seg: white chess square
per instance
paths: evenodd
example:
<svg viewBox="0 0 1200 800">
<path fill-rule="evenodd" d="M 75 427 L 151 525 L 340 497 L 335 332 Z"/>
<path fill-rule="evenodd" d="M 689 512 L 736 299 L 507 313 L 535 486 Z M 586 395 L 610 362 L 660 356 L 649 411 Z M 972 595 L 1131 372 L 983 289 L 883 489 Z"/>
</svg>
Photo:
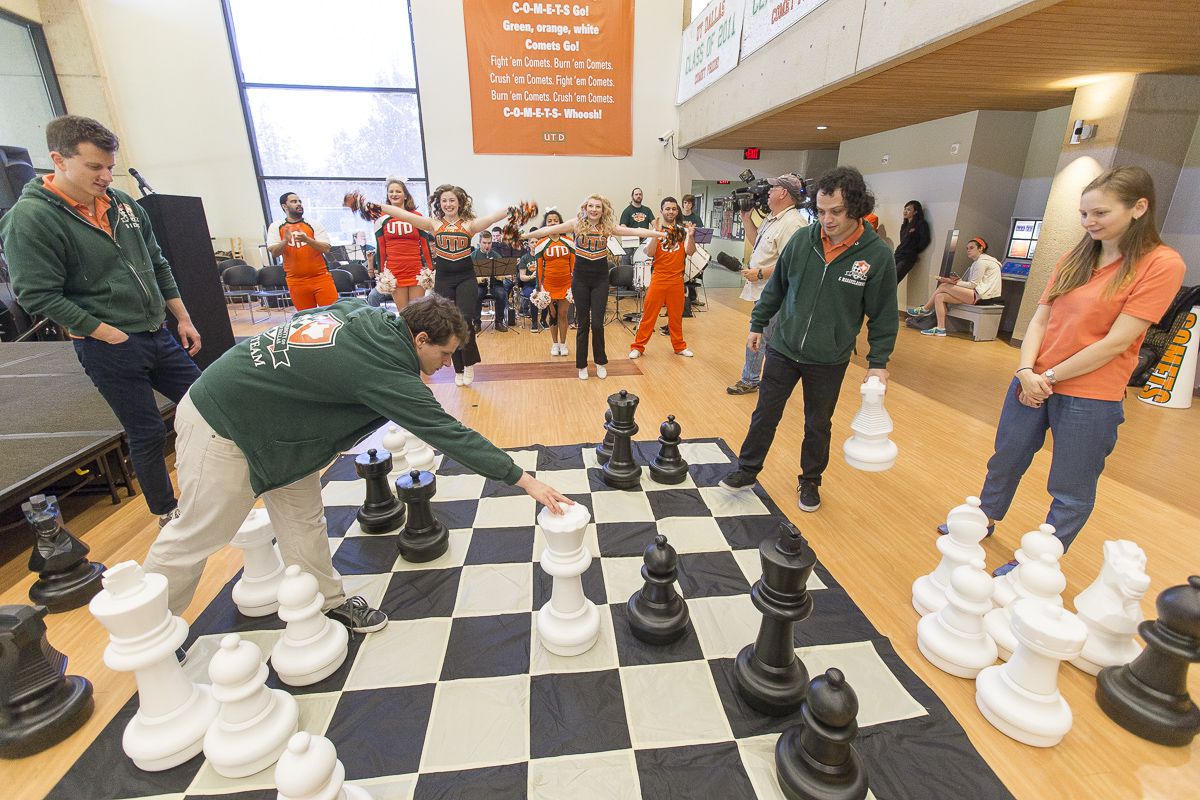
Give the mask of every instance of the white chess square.
<svg viewBox="0 0 1200 800">
<path fill-rule="evenodd" d="M 581 452 L 582 454 L 582 458 L 585 468 L 597 469 L 602 467 L 597 458 L 594 445 L 592 446 L 584 447 Z"/>
<path fill-rule="evenodd" d="M 560 656 L 552 653 L 540 644 L 536 630 L 537 614 L 532 615 L 530 670 L 531 675 L 597 671 L 607 669 L 615 669 L 620 665 L 615 639 L 614 625 L 608 605 L 598 606 L 600 618 L 600 630 L 596 643 L 588 651 L 576 656 Z"/>
<path fill-rule="evenodd" d="M 748 644 L 754 642 L 762 619 L 762 613 L 757 610 L 748 594 L 695 598 L 688 600 L 689 613 L 703 652 L 707 659 L 734 658 Z"/>
<path fill-rule="evenodd" d="M 759 580 L 762 575 L 762 567 L 758 549 L 732 551 L 733 555 L 748 582 L 752 585 Z M 827 588 L 814 569 L 805 584 L 808 591 L 822 590 Z"/>
<path fill-rule="evenodd" d="M 709 517 L 666 517 L 658 521 L 657 528 L 659 533 L 666 536 L 671 546 L 679 553 L 714 552 L 729 551 L 729 544 L 722 534 L 715 518 Z"/>
<path fill-rule="evenodd" d="M 420 766 L 420 773 L 470 769 L 526 761 L 529 757 L 530 680 L 528 674 L 480 679 L 463 679 L 437 683 Z"/>
<path fill-rule="evenodd" d="M 833 645 L 817 645 L 796 649 L 797 653 L 804 662 L 811 677 L 822 673 L 830 667 L 836 667 L 841 670 L 857 695 L 860 706 L 857 721 L 860 729 L 876 724 L 927 715 L 926 709 L 910 696 L 880 657 L 869 641 Z"/>
<path fill-rule="evenodd" d="M 448 550 L 436 559 L 427 562 L 415 563 L 407 561 L 398 554 L 391 571 L 397 572 L 440 569 L 463 566 L 473 533 L 470 529 L 451 529 L 449 533 Z"/>
<path fill-rule="evenodd" d="M 715 517 L 731 517 L 753 515 L 765 515 L 771 513 L 757 496 L 749 488 L 745 489 L 733 490 L 722 487 L 699 487 L 702 498 Z"/>
<path fill-rule="evenodd" d="M 643 492 L 614 490 L 596 492 L 591 495 L 595 522 L 600 523 L 625 522 L 653 522 L 655 518 L 647 497 Z"/>
<path fill-rule="evenodd" d="M 566 798 L 609 798 L 613 800 L 634 800 L 641 797 L 635 757 L 632 750 L 599 752 L 532 760 L 529 764 L 528 800 L 562 800 Z"/>
<path fill-rule="evenodd" d="M 682 482 L 675 484 L 665 484 L 655 481 L 652 477 L 648 468 L 645 468 L 640 479 L 641 487 L 643 491 L 669 490 L 672 489 L 692 489 L 696 488 L 694 481 L 688 474 Z"/>
<path fill-rule="evenodd" d="M 321 495 L 323 505 L 327 507 L 332 506 L 361 506 L 365 499 L 365 481 L 361 479 L 355 480 L 334 480 L 329 482 L 322 488 Z"/>
<path fill-rule="evenodd" d="M 482 475 L 472 474 L 459 475 L 436 476 L 436 492 L 435 497 L 440 501 L 465 500 L 475 500 L 481 496 L 486 479 Z"/>
<path fill-rule="evenodd" d="M 539 454 L 537 450 L 508 450 L 507 452 L 513 459 L 516 464 L 524 471 L 532 473 L 536 471 L 538 458 Z"/>
<path fill-rule="evenodd" d="M 366 779 L 358 779 L 351 781 L 346 781 L 345 785 L 353 785 L 365 789 L 373 800 L 412 800 L 419 775 L 414 774 L 392 775 Z"/>
<path fill-rule="evenodd" d="M 606 597 L 610 603 L 624 602 L 636 592 L 641 590 L 645 582 L 641 575 L 641 569 L 644 564 L 644 558 L 640 557 L 614 557 L 606 558 L 601 561 L 602 574 L 605 582 Z M 673 585 L 677 593 L 681 591 L 677 580 Z"/>
<path fill-rule="evenodd" d="M 778 783 L 775 761 L 775 750 L 780 734 L 769 734 L 741 739 L 736 742 L 741 760 L 756 794 L 757 800 L 787 800 Z"/>
<path fill-rule="evenodd" d="M 683 662 L 621 668 L 620 673 L 631 741 L 634 749 L 677 746 L 733 740 L 733 736 L 706 661 Z"/>
<path fill-rule="evenodd" d="M 187 649 L 187 659 L 183 667 L 184 674 L 190 681 L 201 684 L 212 684 L 208 672 L 209 662 L 220 646 L 220 642 L 229 632 L 224 633 L 201 636 Z M 242 640 L 252 642 L 260 649 L 263 663 L 267 661 L 275 644 L 283 636 L 283 628 L 272 630 L 249 630 L 238 633 Z"/>
<path fill-rule="evenodd" d="M 345 690 L 356 690 L 435 683 L 439 678 L 452 623 L 450 618 L 429 618 L 413 620 L 391 620 L 385 628 L 366 637 L 361 646 L 356 660 L 345 684 Z"/>
<path fill-rule="evenodd" d="M 591 491 L 589 479 L 586 469 L 570 469 L 568 470 L 542 470 L 536 473 L 535 477 L 551 486 L 560 492 L 566 494 L 587 494 Z"/>
<path fill-rule="evenodd" d="M 362 596 L 371 608 L 379 608 L 392 578 L 389 572 L 382 574 L 368 574 L 346 575 L 342 577 L 343 590 L 347 597 Z"/>
<path fill-rule="evenodd" d="M 494 528 L 527 526 L 535 523 L 536 503 L 532 497 L 523 494 L 518 496 L 480 498 L 473 527 L 478 528 Z"/>
<path fill-rule="evenodd" d="M 680 442 L 680 455 L 689 464 L 720 464 L 731 463 L 729 458 L 715 442 Z"/>
<path fill-rule="evenodd" d="M 531 610 L 533 601 L 533 563 L 517 563 L 468 565 L 462 569 L 454 612 L 455 617 L 490 615 L 509 613 L 527 613 Z"/>
<path fill-rule="evenodd" d="M 600 558 L 600 552 L 598 543 L 597 532 L 595 523 L 589 523 L 586 528 L 584 536 L 584 545 L 594 558 Z M 535 527 L 535 536 L 533 554 L 533 561 L 540 561 L 542 554 L 546 547 L 546 541 L 545 534 L 540 525 Z"/>
</svg>

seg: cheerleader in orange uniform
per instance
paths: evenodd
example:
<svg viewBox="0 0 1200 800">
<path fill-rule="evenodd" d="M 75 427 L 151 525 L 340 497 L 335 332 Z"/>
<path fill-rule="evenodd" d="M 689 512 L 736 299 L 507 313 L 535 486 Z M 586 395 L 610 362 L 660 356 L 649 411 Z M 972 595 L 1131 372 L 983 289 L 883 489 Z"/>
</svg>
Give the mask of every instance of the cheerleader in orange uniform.
<svg viewBox="0 0 1200 800">
<path fill-rule="evenodd" d="M 646 254 L 653 259 L 652 276 L 644 298 L 641 321 L 628 358 L 639 359 L 652 335 L 661 308 L 666 305 L 668 317 L 668 328 L 673 349 L 677 355 L 689 357 L 694 356 L 682 336 L 682 319 L 685 295 L 683 276 L 686 258 L 695 252 L 694 225 L 689 223 L 683 226 L 676 224 L 680 214 L 679 204 L 672 196 L 661 200 L 661 228 L 671 233 L 666 240 L 653 240 L 646 245 Z"/>
<path fill-rule="evenodd" d="M 554 306 L 555 323 L 551 328 L 553 341 L 550 355 L 568 355 L 566 340 L 570 301 L 566 298 L 571 285 L 574 256 L 574 239 L 569 236 L 554 235 L 538 241 L 533 250 L 537 260 L 538 285 L 548 293 Z M 563 224 L 562 216 L 556 211 L 549 211 L 544 215 L 542 227 Z"/>
<path fill-rule="evenodd" d="M 431 263 L 428 245 L 419 229 L 409 222 L 386 213 L 375 221 L 375 227 L 379 269 L 388 271 L 395 278 L 396 288 L 391 292 L 398 309 L 425 294 L 424 289 L 417 284 L 417 277 L 424 263 Z M 387 183 L 387 204 L 382 208 L 399 207 L 410 213 L 419 215 L 416 205 L 403 180 L 398 178 L 388 178 Z"/>
</svg>

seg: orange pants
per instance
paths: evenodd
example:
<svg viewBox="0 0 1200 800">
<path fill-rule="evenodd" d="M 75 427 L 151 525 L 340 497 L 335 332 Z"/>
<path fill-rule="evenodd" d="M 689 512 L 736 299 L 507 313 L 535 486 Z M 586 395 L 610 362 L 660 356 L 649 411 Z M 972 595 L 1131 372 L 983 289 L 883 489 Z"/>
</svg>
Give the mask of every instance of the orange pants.
<svg viewBox="0 0 1200 800">
<path fill-rule="evenodd" d="M 644 297 L 641 321 L 632 348 L 642 353 L 653 333 L 661 309 L 665 303 L 668 317 L 668 327 L 673 350 L 677 353 L 688 347 L 682 335 L 682 318 L 685 301 L 685 290 L 682 281 L 659 282 L 652 279 Z"/>
<path fill-rule="evenodd" d="M 327 274 L 303 278 L 287 278 L 287 285 L 297 312 L 331 304 L 337 301 L 339 297 L 338 292 L 331 276 Z"/>
</svg>

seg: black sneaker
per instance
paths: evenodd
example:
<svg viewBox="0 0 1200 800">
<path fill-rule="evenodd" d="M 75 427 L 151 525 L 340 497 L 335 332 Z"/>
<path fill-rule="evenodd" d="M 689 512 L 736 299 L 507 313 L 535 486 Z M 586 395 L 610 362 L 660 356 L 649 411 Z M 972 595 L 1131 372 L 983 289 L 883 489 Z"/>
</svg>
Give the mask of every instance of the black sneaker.
<svg viewBox="0 0 1200 800">
<path fill-rule="evenodd" d="M 757 481 L 756 473 L 740 468 L 724 477 L 720 482 L 720 485 L 725 488 L 737 490 L 753 486 Z"/>
<path fill-rule="evenodd" d="M 798 503 L 800 510 L 807 512 L 814 512 L 818 510 L 821 504 L 818 485 L 815 482 L 800 478 L 798 484 L 797 491 L 799 496 Z"/>
<path fill-rule="evenodd" d="M 757 384 L 750 384 L 740 380 L 733 385 L 726 388 L 726 392 L 731 395 L 742 395 L 757 392 L 759 388 Z"/>
<path fill-rule="evenodd" d="M 660 326 L 659 331 L 660 335 L 669 336 L 670 331 L 668 325 Z"/>
<path fill-rule="evenodd" d="M 369 607 L 365 599 L 360 596 L 348 598 L 342 605 L 324 612 L 326 616 L 344 625 L 350 630 L 357 633 L 368 633 L 380 630 L 388 624 L 388 617 L 384 612 Z"/>
<path fill-rule="evenodd" d="M 184 665 L 188 657 L 188 652 L 182 647 L 178 647 L 175 652 L 175 656 L 177 660 L 180 665 Z"/>
<path fill-rule="evenodd" d="M 505 332 L 509 329 L 507 325 L 501 320 L 496 320 L 494 328 L 497 332 Z"/>
</svg>

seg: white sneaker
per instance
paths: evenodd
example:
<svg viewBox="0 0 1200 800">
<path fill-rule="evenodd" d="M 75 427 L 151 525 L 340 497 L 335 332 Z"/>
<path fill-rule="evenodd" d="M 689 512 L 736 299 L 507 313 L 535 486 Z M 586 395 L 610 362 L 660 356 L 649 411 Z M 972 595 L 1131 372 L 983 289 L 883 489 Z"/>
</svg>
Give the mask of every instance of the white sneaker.
<svg viewBox="0 0 1200 800">
<path fill-rule="evenodd" d="M 627 357 L 632 360 L 640 358 L 641 352 L 635 349 L 631 349 Z"/>
<path fill-rule="evenodd" d="M 606 379 L 607 375 L 606 365 L 596 365 L 596 374 L 599 379 Z"/>
<path fill-rule="evenodd" d="M 568 355 L 568 348 L 566 342 L 559 343 L 559 355 L 565 356 Z"/>
<path fill-rule="evenodd" d="M 559 355 L 559 343 L 553 342 L 550 351 L 550 355 L 553 357 Z"/>
<path fill-rule="evenodd" d="M 464 374 L 455 372 L 455 386 L 464 386 Z"/>
<path fill-rule="evenodd" d="M 589 376 L 588 372 L 586 367 L 580 369 L 578 374 L 580 380 L 587 380 Z"/>
<path fill-rule="evenodd" d="M 687 357 L 694 357 L 694 353 L 689 349 L 685 349 L 677 352 L 676 355 Z"/>
<path fill-rule="evenodd" d="M 463 379 L 463 385 L 471 385 L 473 381 L 474 374 L 474 370 L 473 366 L 469 366 L 464 368 Z"/>
</svg>

